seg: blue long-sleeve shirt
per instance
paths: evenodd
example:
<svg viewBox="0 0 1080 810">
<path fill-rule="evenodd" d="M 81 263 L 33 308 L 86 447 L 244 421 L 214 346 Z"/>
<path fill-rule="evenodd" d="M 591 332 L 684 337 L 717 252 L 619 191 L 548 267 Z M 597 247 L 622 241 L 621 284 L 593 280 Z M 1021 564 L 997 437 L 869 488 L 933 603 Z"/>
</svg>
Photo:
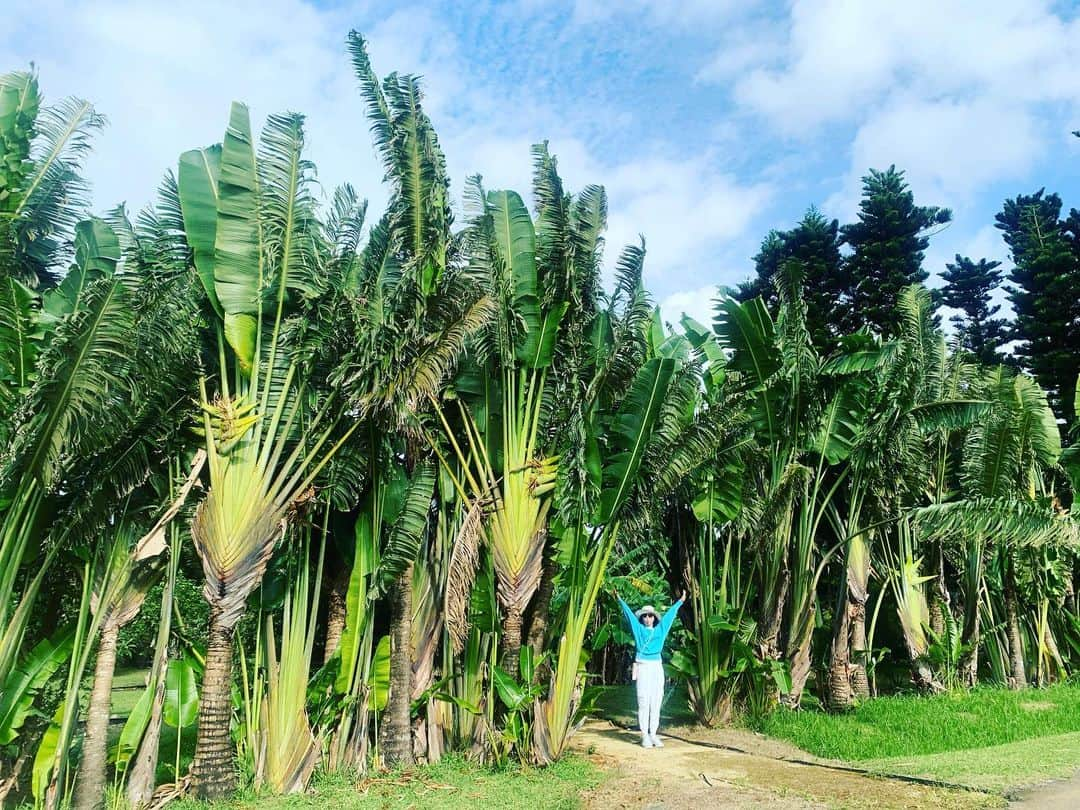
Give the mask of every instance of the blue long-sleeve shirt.
<svg viewBox="0 0 1080 810">
<path fill-rule="evenodd" d="M 677 617 L 679 608 L 684 602 L 680 599 L 670 607 L 653 627 L 647 627 L 641 622 L 627 603 L 620 597 L 618 601 L 630 625 L 635 640 L 636 652 L 636 660 L 641 661 L 659 661 L 664 643 L 674 621 Z"/>
</svg>

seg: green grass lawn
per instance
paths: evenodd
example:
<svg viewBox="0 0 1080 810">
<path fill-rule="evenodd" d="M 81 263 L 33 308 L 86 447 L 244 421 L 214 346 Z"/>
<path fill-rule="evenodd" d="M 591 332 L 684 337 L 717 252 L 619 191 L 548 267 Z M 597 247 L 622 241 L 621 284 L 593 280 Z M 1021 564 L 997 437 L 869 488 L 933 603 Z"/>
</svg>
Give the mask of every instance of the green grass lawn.
<svg viewBox="0 0 1080 810">
<path fill-rule="evenodd" d="M 1080 732 L 1024 739 L 1019 741 L 995 746 L 910 757 L 897 757 L 867 761 L 861 764 L 871 770 L 887 773 L 921 776 L 992 791 L 1000 791 L 1054 779 L 1069 778 L 1080 769 Z"/>
<path fill-rule="evenodd" d="M 494 807 L 500 810 L 535 810 L 540 807 L 567 810 L 580 807 L 580 793 L 600 783 L 603 774 L 584 758 L 570 756 L 541 771 L 529 768 L 495 771 L 474 764 L 455 756 L 449 756 L 436 765 L 420 767 L 406 772 L 376 776 L 366 779 L 350 779 L 340 776 L 324 776 L 316 779 L 309 793 L 294 796 L 274 797 L 247 793 L 230 802 L 207 804 L 190 800 L 178 802 L 170 806 L 179 810 L 220 810 L 258 807 L 279 810 L 290 808 L 333 808 L 339 810 L 358 808 L 423 808 L 433 810 L 452 810 L 465 807 Z"/>
<path fill-rule="evenodd" d="M 111 711 L 113 715 L 125 717 L 129 715 L 144 691 L 148 674 L 148 670 L 142 668 L 118 670 L 113 679 L 111 699 Z"/>
<path fill-rule="evenodd" d="M 818 711 L 779 711 L 764 720 L 758 729 L 768 735 L 785 739 L 818 756 L 855 762 L 921 756 L 996 746 L 1042 737 L 1080 731 L 1080 686 L 1061 685 L 1044 689 L 1015 691 L 989 688 L 932 696 L 900 696 L 879 698 L 867 702 L 850 713 L 833 715 Z"/>
</svg>

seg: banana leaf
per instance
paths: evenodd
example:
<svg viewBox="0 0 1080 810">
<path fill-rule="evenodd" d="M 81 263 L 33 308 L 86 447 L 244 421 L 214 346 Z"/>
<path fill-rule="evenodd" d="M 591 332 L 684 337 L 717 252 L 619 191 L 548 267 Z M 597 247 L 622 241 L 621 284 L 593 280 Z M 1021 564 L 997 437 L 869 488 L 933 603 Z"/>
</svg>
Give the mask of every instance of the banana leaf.
<svg viewBox="0 0 1080 810">
<path fill-rule="evenodd" d="M 0 745 L 7 745 L 15 740 L 22 725 L 31 712 L 34 699 L 57 670 L 70 657 L 73 641 L 73 630 L 67 629 L 52 638 L 42 639 L 8 676 L 0 694 Z"/>
</svg>

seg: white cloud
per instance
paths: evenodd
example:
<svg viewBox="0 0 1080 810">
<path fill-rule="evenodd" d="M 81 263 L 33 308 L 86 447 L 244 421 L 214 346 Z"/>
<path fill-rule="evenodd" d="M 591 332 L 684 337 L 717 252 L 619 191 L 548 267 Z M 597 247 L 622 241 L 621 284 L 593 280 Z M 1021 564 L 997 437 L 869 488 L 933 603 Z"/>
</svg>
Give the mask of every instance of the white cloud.
<svg viewBox="0 0 1080 810">
<path fill-rule="evenodd" d="M 1002 231 L 992 225 L 984 225 L 974 235 L 965 241 L 963 248 L 954 252 L 954 258 L 956 253 L 971 258 L 976 261 L 984 258 L 1002 263 L 1002 270 L 1007 273 L 1011 267 L 1008 248 L 1004 241 Z"/>
<path fill-rule="evenodd" d="M 714 301 L 717 295 L 717 287 L 713 285 L 708 285 L 697 289 L 680 291 L 667 296 L 660 304 L 661 314 L 664 321 L 677 326 L 685 313 L 707 327 L 712 325 L 714 314 Z"/>
<path fill-rule="evenodd" d="M 336 14 L 321 12 L 298 0 L 249 0 L 225 5 L 207 0 L 152 6 L 114 0 L 92 4 L 51 0 L 44 3 L 17 2 L 7 16 L 25 20 L 48 20 L 42 28 L 0 35 L 0 57 L 7 66 L 27 65 L 33 59 L 39 70 L 42 89 L 52 99 L 72 94 L 90 99 L 111 124 L 96 141 L 85 172 L 94 184 L 96 206 L 103 208 L 125 199 L 135 208 L 149 202 L 164 171 L 174 166 L 182 150 L 218 141 L 224 132 L 231 100 L 247 101 L 257 128 L 268 114 L 293 109 L 307 114 L 308 139 L 326 185 L 353 180 L 361 193 L 378 197 L 380 171 L 373 156 L 362 107 L 345 54 L 344 37 L 347 27 Z"/>
<path fill-rule="evenodd" d="M 1009 0 L 987 0 L 975 6 L 966 0 L 910 0 L 904 3 L 873 3 L 842 0 L 795 0 L 791 8 L 787 44 L 773 61 L 763 54 L 759 66 L 735 84 L 735 97 L 743 106 L 768 118 L 777 127 L 790 134 L 805 132 L 823 123 L 860 118 L 899 89 L 927 100 L 948 96 L 986 95 L 1021 103 L 1080 99 L 1080 88 L 1075 79 L 1080 56 L 1080 22 L 1063 20 L 1042 0 L 1018 4 Z"/>
<path fill-rule="evenodd" d="M 739 37 L 731 37 L 728 44 L 717 52 L 706 65 L 699 70 L 696 77 L 699 81 L 716 83 L 729 81 L 766 60 L 778 42 L 774 40 Z"/>
<path fill-rule="evenodd" d="M 911 98 L 898 98 L 858 128 L 851 146 L 850 168 L 838 191 L 827 201 L 826 209 L 846 221 L 855 215 L 861 190 L 861 178 L 869 168 L 884 168 L 893 163 L 904 170 L 908 182 L 920 203 L 959 207 L 969 205 L 974 195 L 991 183 L 1023 178 L 1045 148 L 1045 140 L 1039 132 L 1032 114 L 1026 108 L 1006 105 L 991 99 L 968 101 L 943 100 L 929 102 Z"/>
<path fill-rule="evenodd" d="M 1022 107 L 1005 104 L 991 99 L 926 101 L 910 99 L 899 99 L 858 129 L 852 148 L 852 165 L 868 167 L 894 162 L 905 168 L 911 183 L 925 193 L 942 198 L 963 198 L 992 181 L 1017 178 L 1027 171 L 1044 145 L 1030 114 Z"/>
<path fill-rule="evenodd" d="M 717 247 L 742 235 L 761 212 L 772 196 L 772 187 L 762 183 L 746 184 L 710 166 L 708 161 L 676 161 L 660 156 L 631 161 L 613 168 L 605 181 L 612 204 L 609 220 L 608 244 L 619 246 L 635 241 L 639 232 L 645 231 L 648 253 L 646 277 L 654 287 L 662 288 L 706 274 L 714 278 Z M 664 279 L 666 273 L 678 273 L 676 277 Z"/>
</svg>

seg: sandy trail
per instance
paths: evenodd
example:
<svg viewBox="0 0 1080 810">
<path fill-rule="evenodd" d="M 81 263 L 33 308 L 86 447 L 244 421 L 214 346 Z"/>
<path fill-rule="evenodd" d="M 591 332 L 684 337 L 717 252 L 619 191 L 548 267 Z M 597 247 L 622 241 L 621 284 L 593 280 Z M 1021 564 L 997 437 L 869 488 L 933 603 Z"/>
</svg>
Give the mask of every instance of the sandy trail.
<svg viewBox="0 0 1080 810">
<path fill-rule="evenodd" d="M 779 760 L 774 757 L 790 755 L 790 751 L 774 750 L 766 740 L 756 752 L 750 740 L 731 743 L 748 753 L 720 750 L 665 737 L 664 749 L 641 749 L 637 732 L 624 730 L 604 721 L 589 721 L 575 737 L 575 745 L 616 774 L 585 797 L 585 807 L 607 810 L 614 808 L 705 808 L 723 810 L 730 808 L 775 808 L 785 810 L 808 808 L 935 808 L 939 810 L 1004 806 L 1004 800 L 987 794 L 925 786 Z"/>
<path fill-rule="evenodd" d="M 1050 783 L 1024 792 L 1014 801 L 1009 804 L 1009 808 L 1022 808 L 1026 810 L 1077 810 L 1080 806 L 1080 772 L 1068 780 Z"/>
</svg>

